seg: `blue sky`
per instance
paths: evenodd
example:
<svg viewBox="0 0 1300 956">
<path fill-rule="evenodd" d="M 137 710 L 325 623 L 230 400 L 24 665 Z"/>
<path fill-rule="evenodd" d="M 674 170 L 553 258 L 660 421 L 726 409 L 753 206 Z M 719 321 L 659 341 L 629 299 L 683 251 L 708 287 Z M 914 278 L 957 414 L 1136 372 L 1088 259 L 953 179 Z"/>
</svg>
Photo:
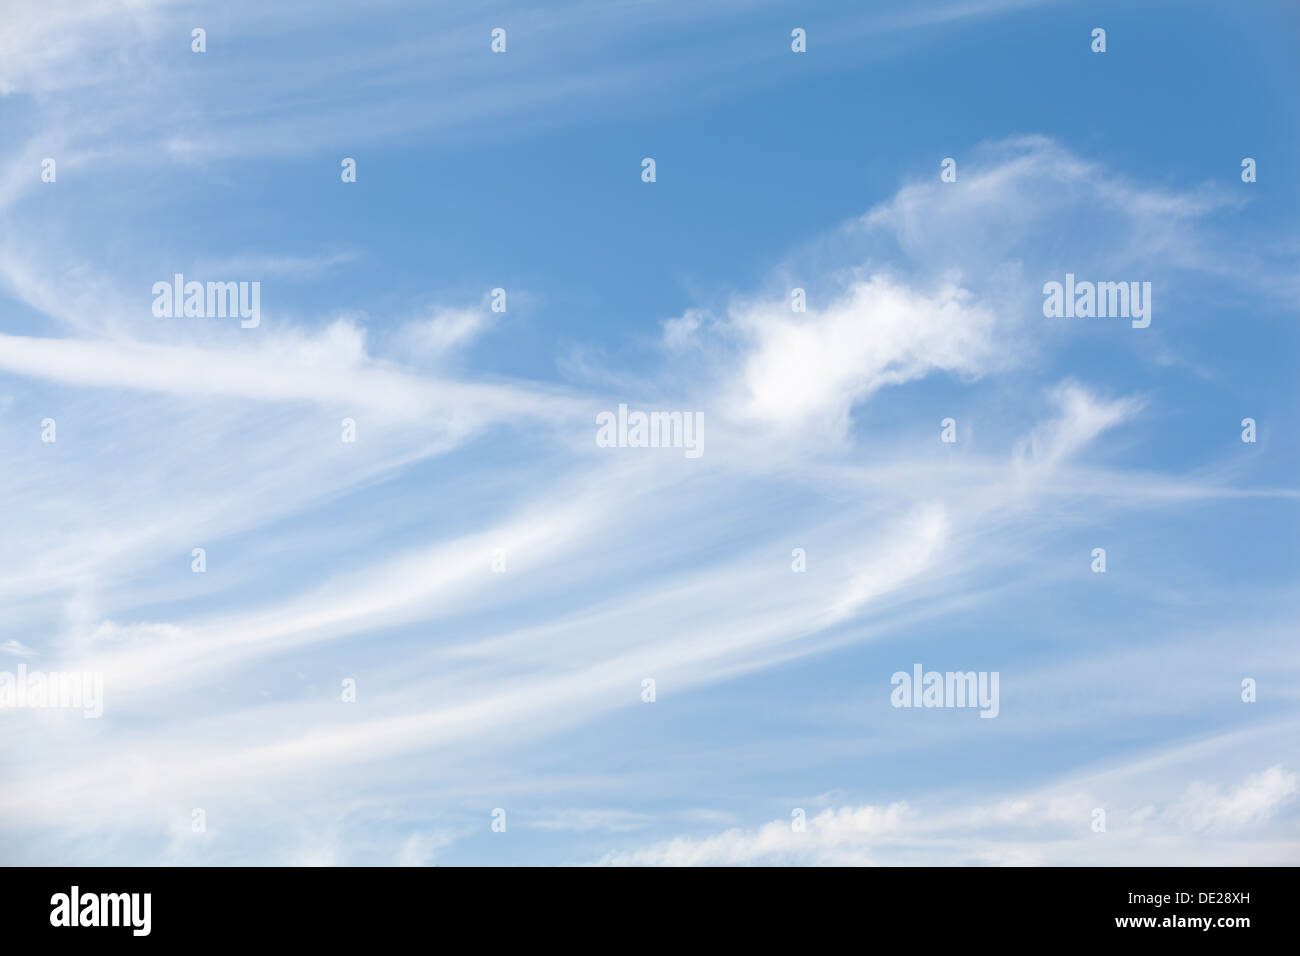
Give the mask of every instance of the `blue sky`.
<svg viewBox="0 0 1300 956">
<path fill-rule="evenodd" d="M 34 707 L 0 711 L 0 860 L 18 864 L 1300 863 L 1297 620 L 1297 300 L 1297 11 L 1288 3 L 711 3 L 377 3 L 322 11 L 317 4 L 55 3 L 11 13 L 0 47 L 0 597 L 0 669 L 103 674 L 103 717 Z M 260 282 L 261 322 L 154 316 L 152 285 L 179 272 L 191 280 Z M 1152 283 L 1152 322 L 1043 316 L 1043 283 L 1078 279 Z M 925 670 L 999 673 L 999 712 L 891 707 L 891 674 Z M 619 407 L 702 414 L 704 451 L 597 446 L 596 415 Z"/>
</svg>

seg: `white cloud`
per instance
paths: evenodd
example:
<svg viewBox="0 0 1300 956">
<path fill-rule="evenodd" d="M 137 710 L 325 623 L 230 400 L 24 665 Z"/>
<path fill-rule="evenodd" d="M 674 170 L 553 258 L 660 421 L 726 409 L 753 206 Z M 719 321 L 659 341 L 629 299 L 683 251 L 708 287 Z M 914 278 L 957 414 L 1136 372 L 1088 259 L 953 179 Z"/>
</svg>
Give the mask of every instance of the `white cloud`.
<svg viewBox="0 0 1300 956">
<path fill-rule="evenodd" d="M 489 421 L 519 416 L 528 419 L 575 416 L 585 413 L 587 406 L 550 390 L 507 385 L 485 385 L 430 379 L 366 357 L 360 330 L 340 320 L 315 340 L 296 335 L 268 336 L 255 346 L 212 347 L 21 337 L 0 334 L 0 370 L 75 387 L 126 388 L 191 396 L 219 396 L 370 409 L 405 418 L 429 417 L 432 411 L 442 410 L 440 421 L 459 430 Z"/>
<path fill-rule="evenodd" d="M 402 330 L 401 339 L 419 354 L 438 357 L 467 345 L 493 325 L 493 315 L 484 307 L 452 309 L 444 308 L 437 310 L 431 318 L 407 324 Z"/>
<path fill-rule="evenodd" d="M 1130 420 L 1145 404 L 1144 399 L 1131 397 L 1107 401 L 1098 397 L 1074 381 L 1064 381 L 1049 391 L 1049 398 L 1060 410 L 1059 418 L 1037 425 L 1017 446 L 1015 454 L 1019 465 L 1024 469 L 1045 471 L 1072 456 L 1103 432 Z"/>
<path fill-rule="evenodd" d="M 708 318 L 707 314 L 701 310 L 689 309 L 681 316 L 666 320 L 662 324 L 662 336 L 665 347 L 674 351 L 686 348 L 694 342 L 696 333 L 700 327 Z"/>
<path fill-rule="evenodd" d="M 741 416 L 785 428 L 806 427 L 842 432 L 847 426 L 850 408 L 882 387 L 905 383 L 939 371 L 974 377 L 986 371 L 994 361 L 994 313 L 968 291 L 948 285 L 929 294 L 877 275 L 854 281 L 844 293 L 821 309 L 811 305 L 808 313 L 794 314 L 787 304 L 746 304 L 733 312 L 730 320 L 751 345 L 740 374 L 738 402 Z"/>
<path fill-rule="evenodd" d="M 1081 787 L 1097 788 L 1101 778 L 1068 780 L 1049 788 L 982 804 L 937 806 L 923 809 L 901 802 L 880 806 L 841 807 L 807 815 L 805 831 L 795 830 L 791 819 L 777 819 L 755 829 L 733 828 L 715 835 L 671 838 L 635 849 L 612 851 L 598 861 L 604 865 L 693 866 L 800 864 L 833 866 L 955 864 L 1015 865 L 1184 864 L 1194 859 L 1200 866 L 1265 860 L 1256 844 L 1228 840 L 1188 846 L 1177 839 L 1177 829 L 1189 827 L 1198 831 L 1236 828 L 1248 822 L 1263 823 L 1297 793 L 1297 775 L 1277 767 L 1252 775 L 1226 795 L 1202 784 L 1192 785 L 1184 798 L 1157 821 L 1148 807 L 1110 805 L 1106 831 L 1093 829 L 1094 812 L 1108 803 L 1097 793 L 1078 792 Z M 1271 849 L 1266 859 L 1295 861 L 1300 845 L 1293 837 Z M 1121 778 L 1142 775 L 1142 762 L 1118 768 Z"/>
<path fill-rule="evenodd" d="M 425 867 L 434 865 L 439 851 L 455 842 L 455 837 L 449 833 L 438 831 L 413 833 L 402 842 L 397 858 L 397 865 L 404 867 Z"/>
<path fill-rule="evenodd" d="M 806 819 L 806 830 L 796 832 L 793 819 L 773 821 L 751 832 L 736 827 L 717 835 L 695 840 L 680 838 L 630 852 L 609 854 L 602 863 L 617 865 L 704 866 L 784 863 L 788 862 L 819 863 L 833 865 L 856 865 L 868 862 L 866 852 L 874 841 L 885 835 L 900 831 L 909 813 L 907 804 L 898 803 L 883 807 L 866 806 L 828 809 Z"/>
<path fill-rule="evenodd" d="M 1191 784 L 1182 800 L 1168 811 L 1168 819 L 1177 825 L 1196 831 L 1230 830 L 1265 821 L 1300 793 L 1300 776 L 1277 765 L 1247 777 L 1240 785 L 1225 792 L 1214 786 L 1200 782 Z"/>
</svg>

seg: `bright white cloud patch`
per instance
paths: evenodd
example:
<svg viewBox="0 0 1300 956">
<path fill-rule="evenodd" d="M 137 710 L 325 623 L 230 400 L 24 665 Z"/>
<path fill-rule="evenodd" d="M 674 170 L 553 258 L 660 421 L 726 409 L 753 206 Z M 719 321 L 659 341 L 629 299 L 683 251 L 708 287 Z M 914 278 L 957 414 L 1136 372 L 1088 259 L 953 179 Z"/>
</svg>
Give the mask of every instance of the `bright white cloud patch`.
<svg viewBox="0 0 1300 956">
<path fill-rule="evenodd" d="M 940 371 L 976 377 L 987 369 L 993 357 L 994 314 L 969 292 L 950 286 L 928 294 L 879 276 L 855 282 L 825 308 L 794 315 L 787 305 L 742 305 L 729 319 L 750 344 L 737 385 L 741 416 L 784 428 L 800 426 L 843 431 L 853 406 L 884 386 L 902 384 Z"/>
</svg>

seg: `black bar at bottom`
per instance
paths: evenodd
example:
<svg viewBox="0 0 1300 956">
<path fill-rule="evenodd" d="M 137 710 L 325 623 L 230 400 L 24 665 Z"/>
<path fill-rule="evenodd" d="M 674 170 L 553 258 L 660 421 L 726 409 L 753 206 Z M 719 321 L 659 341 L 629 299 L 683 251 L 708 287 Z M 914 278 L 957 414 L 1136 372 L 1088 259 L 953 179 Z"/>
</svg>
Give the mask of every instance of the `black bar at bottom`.
<svg viewBox="0 0 1300 956">
<path fill-rule="evenodd" d="M 520 938 L 613 945 L 764 942 L 810 942 L 834 932 L 864 942 L 905 931 L 920 945 L 952 941 L 980 945 L 1008 941 L 1098 939 L 1231 945 L 1294 938 L 1294 869 L 1282 868 L 968 868 L 645 870 L 434 868 L 430 869 L 148 868 L 58 868 L 0 868 L 0 910 L 6 942 L 77 943 L 283 942 L 329 945 L 399 941 L 410 933 L 450 944 L 466 932 L 477 942 Z"/>
</svg>

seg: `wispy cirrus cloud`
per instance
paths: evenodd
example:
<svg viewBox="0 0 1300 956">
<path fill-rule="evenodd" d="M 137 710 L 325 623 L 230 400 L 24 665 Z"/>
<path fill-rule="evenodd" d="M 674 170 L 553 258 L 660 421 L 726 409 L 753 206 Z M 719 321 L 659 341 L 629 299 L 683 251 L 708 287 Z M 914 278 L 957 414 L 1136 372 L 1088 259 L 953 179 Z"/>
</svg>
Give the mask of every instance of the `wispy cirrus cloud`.
<svg viewBox="0 0 1300 956">
<path fill-rule="evenodd" d="M 841 201 L 850 220 L 792 253 L 763 280 L 664 312 L 662 348 L 645 348 L 627 295 L 609 316 L 572 287 L 551 289 L 559 312 L 600 311 L 604 338 L 629 357 L 575 383 L 554 372 L 545 322 L 532 342 L 452 283 L 462 277 L 415 249 L 406 214 L 544 277 L 564 264 L 510 246 L 535 210 L 510 210 L 497 231 L 461 239 L 451 182 L 430 189 L 447 221 L 414 202 L 399 158 L 364 156 L 361 193 L 293 201 L 298 182 L 336 183 L 338 156 L 430 134 L 524 137 L 531 123 L 588 124 L 598 106 L 686 87 L 703 99 L 735 88 L 738 64 L 771 63 L 765 83 L 801 68 L 787 51 L 788 14 L 774 6 L 575 5 L 558 14 L 514 11 L 508 60 L 489 56 L 482 9 L 462 4 L 434 25 L 397 6 L 371 11 L 239 7 L 209 22 L 209 59 L 187 52 L 192 12 L 157 4 L 74 31 L 75 5 L 17 24 L 0 70 L 19 130 L 0 179 L 9 242 L 0 247 L 0 284 L 19 329 L 0 334 L 6 530 L 0 561 L 8 613 L 0 651 L 106 673 L 110 720 L 89 730 L 59 715 L 11 714 L 0 830 L 15 859 L 344 863 L 371 860 L 428 866 L 472 844 L 483 810 L 510 801 L 513 824 L 554 836 L 547 860 L 574 859 L 576 841 L 638 841 L 606 862 L 1096 861 L 1140 852 L 1076 843 L 1102 783 L 1043 789 L 1027 778 L 968 806 L 947 799 L 934 776 L 810 811 L 808 831 L 795 835 L 786 820 L 660 841 L 664 827 L 761 819 L 762 787 L 740 792 L 749 805 L 698 811 L 700 781 L 805 720 L 848 653 L 882 645 L 900 656 L 967 653 L 1050 658 L 996 723 L 1045 761 L 1129 719 L 1184 720 L 1235 694 L 1239 674 L 1199 639 L 1195 660 L 1156 694 L 1139 687 L 1156 657 L 1127 656 L 1063 612 L 1049 631 L 1042 590 L 1070 579 L 1096 538 L 1157 512 L 1183 520 L 1210 502 L 1283 500 L 1296 489 L 1250 485 L 1248 467 L 1217 446 L 1200 471 L 1139 458 L 1124 442 L 1153 444 L 1171 400 L 1147 380 L 1122 386 L 1062 360 L 1102 326 L 1043 325 L 1037 289 L 1063 271 L 1149 269 L 1153 277 L 1226 274 L 1212 256 L 1218 219 L 1242 205 L 1219 190 L 1140 183 L 1045 136 L 996 140 L 961 153 L 958 184 L 913 179 L 879 202 Z M 1187 833 L 1234 834 L 1214 849 L 1226 860 L 1285 857 L 1242 828 L 1284 820 L 1294 792 L 1293 756 L 1265 733 L 1251 738 L 1235 777 L 1189 771 L 1179 792 L 1135 782 L 1112 806 L 1116 825 L 1150 826 L 1140 850 L 1150 859 L 1187 860 Z M 285 304 L 256 331 L 148 317 L 148 282 L 192 262 L 195 269 L 284 280 Z M 807 63 L 812 73 L 889 55 L 889 44 L 850 43 L 998 16 L 1018 3 L 914 5 L 863 18 L 827 7 L 814 41 L 845 56 Z M 627 401 L 704 412 L 708 452 L 698 463 L 596 449 L 593 415 Z M 854 773 L 853 753 L 982 744 L 968 728 L 851 723 L 822 749 L 827 776 Z M 175 234 L 163 229 L 200 172 L 238 194 L 250 160 L 264 163 L 243 233 L 201 202 Z M 53 150 L 74 190 L 129 170 L 110 190 L 72 194 L 113 214 L 57 237 L 63 192 L 35 196 L 34 162 Z M 1167 654 L 1201 613 L 1166 581 L 1137 619 Z M 691 751 L 694 740 L 739 722 L 706 709 L 741 683 L 773 724 Z M 1101 673 L 1126 668 L 1100 709 L 1063 708 L 1064 672 Z M 586 70 L 586 58 L 644 35 L 666 39 L 696 29 L 708 55 L 663 45 Z M 340 270 L 358 302 L 299 306 Z M 566 734 L 594 749 L 591 773 L 577 773 L 554 743 Z M 965 647 L 945 642 L 982 606 L 998 616 Z M 1157 341 L 1171 315 L 1161 312 L 1146 339 L 1106 339 L 1107 357 Z M 616 209 L 637 236 L 662 209 Z M 195 805 L 209 808 L 212 829 L 198 839 L 184 825 Z M 292 39 L 292 69 L 252 70 Z M 1277 647 L 1253 634 L 1251 668 L 1270 666 Z M 737 9 L 771 17 L 743 30 L 719 29 Z M 1155 559 L 1144 577 L 1082 580 L 1155 589 Z M 1232 281 L 1275 290 L 1254 262 Z M 938 423 L 954 413 L 961 442 L 939 443 Z M 644 743 L 645 768 L 620 756 L 625 739 Z M 353 214 L 388 206 L 404 229 Z M 557 238 L 567 210 L 538 206 Z M 58 419 L 59 441 L 38 442 L 44 418 Z M 442 359 L 469 353 L 476 364 L 447 373 Z M 357 680 L 357 702 L 340 699 L 341 680 Z M 791 310 L 793 288 L 807 291 L 807 313 Z M 191 549 L 202 547 L 208 570 L 191 571 Z M 357 443 L 340 439 L 343 417 L 357 425 Z M 550 152 L 523 154 L 543 176 Z"/>
<path fill-rule="evenodd" d="M 756 828 L 737 827 L 705 836 L 682 836 L 604 855 L 597 863 L 617 866 L 892 865 L 1140 865 L 1155 855 L 1182 865 L 1294 864 L 1300 857 L 1300 844 L 1282 820 L 1297 791 L 1296 776 L 1279 765 L 1250 775 L 1226 792 L 1194 779 L 1181 794 L 1171 792 L 1170 781 L 1161 781 L 1165 806 L 1131 802 L 1139 790 L 1135 784 L 1150 775 L 1151 761 L 1141 761 L 983 803 L 950 801 L 926 808 L 899 801 L 888 805 L 794 808 L 789 819 L 777 819 Z M 1190 750 L 1175 750 L 1154 759 L 1163 768 L 1185 774 L 1200 752 L 1220 748 L 1226 741 L 1210 739 Z M 1189 829 L 1214 832 L 1212 838 L 1187 846 L 1179 837 Z"/>
</svg>

